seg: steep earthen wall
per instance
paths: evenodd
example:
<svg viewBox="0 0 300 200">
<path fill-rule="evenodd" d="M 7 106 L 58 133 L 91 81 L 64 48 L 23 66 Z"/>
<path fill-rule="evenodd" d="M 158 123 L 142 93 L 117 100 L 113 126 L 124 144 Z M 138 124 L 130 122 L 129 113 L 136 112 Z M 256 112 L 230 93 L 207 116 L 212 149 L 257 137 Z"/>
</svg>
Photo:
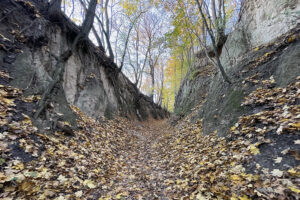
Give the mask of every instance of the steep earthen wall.
<svg viewBox="0 0 300 200">
<path fill-rule="evenodd" d="M 223 65 L 226 71 L 232 80 L 233 84 L 229 84 L 225 83 L 219 72 L 210 76 L 204 75 L 192 76 L 197 73 L 206 67 L 199 61 L 205 57 L 196 57 L 195 67 L 190 70 L 182 83 L 176 98 L 175 109 L 180 116 L 185 115 L 198 108 L 192 108 L 202 103 L 202 105 L 192 120 L 203 119 L 203 127 L 204 133 L 208 134 L 217 130 L 220 135 L 225 135 L 228 128 L 237 122 L 238 117 L 246 114 L 258 112 L 260 109 L 251 109 L 240 106 L 244 97 L 261 85 L 248 82 L 253 75 L 259 81 L 269 78 L 273 76 L 278 87 L 286 86 L 300 75 L 300 45 L 299 41 L 300 15 L 300 5 L 299 1 L 293 0 L 286 0 L 282 1 L 272 0 L 244 0 L 239 20 L 233 32 L 229 34 L 228 38 L 223 47 L 222 53 L 220 57 Z"/>
<path fill-rule="evenodd" d="M 61 83 L 61 87 L 55 89 L 50 100 L 53 104 L 55 111 L 64 114 L 66 119 L 71 119 L 72 114 L 69 108 L 68 104 L 72 104 L 78 107 L 84 112 L 93 117 L 98 117 L 105 116 L 109 118 L 119 116 L 123 116 L 134 119 L 144 120 L 150 118 L 155 118 L 157 119 L 166 117 L 168 113 L 157 105 L 153 103 L 151 99 L 141 93 L 123 74 L 118 72 L 118 67 L 106 57 L 105 53 L 96 47 L 88 40 L 83 40 L 78 45 L 76 51 L 67 62 L 65 66 L 64 78 Z M 27 95 L 36 94 L 42 94 L 52 80 L 55 70 L 56 58 L 63 52 L 71 46 L 72 41 L 78 32 L 78 28 L 71 22 L 67 18 L 63 18 L 57 21 L 49 21 L 47 18 L 47 13 L 41 10 L 40 17 L 36 16 L 32 8 L 28 5 L 18 2 L 14 4 L 7 0 L 0 1 L 0 7 L 5 8 L 0 10 L 0 15 L 5 16 L 0 22 L 0 32 L 3 37 L 8 39 L 12 48 L 11 50 L 5 50 L 0 53 L 1 68 L 9 71 L 13 79 L 9 83 L 16 87 L 22 88 Z M 5 13 L 11 11 L 10 16 Z M 36 5 L 36 9 L 40 8 Z M 32 1 L 34 6 L 35 1 Z"/>
</svg>

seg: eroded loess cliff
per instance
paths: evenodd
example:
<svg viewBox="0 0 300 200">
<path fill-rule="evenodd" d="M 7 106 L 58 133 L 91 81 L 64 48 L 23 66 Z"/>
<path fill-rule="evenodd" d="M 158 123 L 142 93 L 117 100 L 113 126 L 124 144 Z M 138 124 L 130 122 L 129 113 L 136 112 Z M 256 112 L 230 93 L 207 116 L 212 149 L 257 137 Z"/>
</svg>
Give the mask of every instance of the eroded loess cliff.
<svg viewBox="0 0 300 200">
<path fill-rule="evenodd" d="M 245 0 L 242 5 L 241 12 L 238 23 L 232 33 L 230 33 L 226 42 L 223 47 L 220 58 L 225 69 L 232 80 L 233 84 L 226 84 L 217 69 L 206 61 L 205 55 L 202 51 L 196 56 L 196 60 L 194 64 L 194 68 L 190 69 L 180 88 L 176 99 L 175 108 L 176 114 L 182 117 L 196 110 L 191 118 L 194 123 L 197 119 L 203 119 L 203 130 L 205 134 L 212 133 L 217 130 L 219 134 L 224 136 L 229 128 L 237 122 L 240 116 L 259 112 L 262 108 L 252 108 L 241 106 L 243 99 L 254 90 L 260 87 L 264 87 L 262 80 L 274 78 L 274 85 L 271 87 L 284 87 L 296 80 L 296 77 L 300 75 L 299 26 L 300 21 L 299 19 L 300 5 L 298 1 L 287 0 L 278 2 L 274 0 L 270 1 L 257 1 Z"/>
<path fill-rule="evenodd" d="M 234 31 L 230 33 L 226 42 L 223 47 L 221 57 L 222 63 L 233 83 L 229 84 L 224 81 L 218 70 L 209 63 L 200 62 L 206 58 L 204 54 L 199 53 L 196 58 L 195 67 L 189 71 L 182 84 L 176 98 L 175 108 L 179 125 L 183 118 L 195 124 L 200 124 L 204 135 L 211 137 L 216 135 L 229 141 L 235 141 L 239 140 L 250 145 L 249 148 L 254 156 L 243 165 L 248 172 L 259 171 L 261 167 L 270 170 L 285 170 L 289 167 L 299 167 L 299 146 L 296 141 L 299 137 L 300 130 L 299 123 L 299 112 L 300 95 L 299 91 L 300 67 L 300 37 L 299 14 L 300 6 L 299 1 L 258 1 L 246 0 L 243 5 L 239 21 Z M 277 157 L 282 160 L 276 161 Z"/>
<path fill-rule="evenodd" d="M 71 110 L 69 104 L 75 105 L 88 115 L 92 117 L 99 117 L 104 116 L 108 118 L 119 116 L 142 120 L 149 118 L 161 119 L 167 116 L 167 112 L 152 102 L 152 100 L 139 92 L 137 88 L 121 73 L 118 72 L 118 67 L 111 61 L 106 56 L 101 50 L 96 47 L 88 40 L 82 40 L 78 46 L 75 52 L 66 63 L 64 77 L 59 87 L 55 89 L 48 102 L 49 108 L 43 113 L 44 119 L 48 120 L 55 117 L 58 112 L 62 121 L 68 121 L 75 125 L 75 116 Z M 79 30 L 77 26 L 64 17 L 57 19 L 48 19 L 46 10 L 47 4 L 39 1 L 13 1 L 5 0 L 0 2 L 0 14 L 1 18 L 0 25 L 1 40 L 0 63 L 1 70 L 8 72 L 13 79 L 7 80 L 6 84 L 8 83 L 14 87 L 21 88 L 26 95 L 41 95 L 52 81 L 55 69 L 56 59 L 60 54 L 70 47 L 73 40 Z M 43 120 L 39 123 L 44 124 Z"/>
</svg>

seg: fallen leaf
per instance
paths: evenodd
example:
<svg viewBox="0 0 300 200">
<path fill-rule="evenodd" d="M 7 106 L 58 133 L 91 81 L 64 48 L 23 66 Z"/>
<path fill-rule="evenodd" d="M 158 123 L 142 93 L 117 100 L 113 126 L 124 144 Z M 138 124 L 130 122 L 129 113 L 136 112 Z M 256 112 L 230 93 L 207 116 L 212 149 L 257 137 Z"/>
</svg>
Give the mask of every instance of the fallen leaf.
<svg viewBox="0 0 300 200">
<path fill-rule="evenodd" d="M 300 153 L 299 155 L 298 151 L 294 150 L 289 150 L 289 152 L 288 153 L 292 155 L 296 160 L 300 160 Z"/>
<path fill-rule="evenodd" d="M 282 151 L 281 150 L 281 154 L 286 155 L 290 150 L 290 148 L 288 148 Z"/>
<path fill-rule="evenodd" d="M 196 199 L 199 200 L 208 200 L 208 198 L 207 198 L 200 193 L 199 192 L 196 196 Z"/>
<path fill-rule="evenodd" d="M 300 189 L 299 189 L 295 187 L 289 187 L 290 190 L 298 194 L 300 194 Z"/>
<path fill-rule="evenodd" d="M 300 140 L 296 140 L 295 139 L 294 144 L 299 144 L 300 146 Z"/>
<path fill-rule="evenodd" d="M 246 195 L 243 196 L 238 198 L 241 200 L 251 200 L 251 198 L 250 198 Z"/>
<path fill-rule="evenodd" d="M 82 197 L 83 193 L 82 191 L 77 191 L 76 193 L 75 191 L 75 196 L 79 198 Z"/>
<path fill-rule="evenodd" d="M 58 180 L 62 183 L 66 182 L 68 180 L 65 176 L 61 175 L 60 175 L 57 180 Z"/>
<path fill-rule="evenodd" d="M 300 128 L 300 121 L 296 123 L 290 123 L 289 125 L 295 128 Z"/>
<path fill-rule="evenodd" d="M 4 173 L 0 172 L 0 183 L 2 183 L 6 182 L 7 177 Z"/>
<path fill-rule="evenodd" d="M 254 146 L 256 145 L 251 144 L 250 146 L 250 150 L 251 154 L 256 155 L 260 153 L 259 149 L 256 147 Z"/>
<path fill-rule="evenodd" d="M 95 188 L 96 188 L 96 187 L 93 181 L 88 179 L 86 179 L 83 183 L 84 185 L 92 189 Z"/>
<path fill-rule="evenodd" d="M 282 177 L 283 173 L 284 172 L 278 169 L 273 169 L 275 170 L 271 171 L 271 174 L 274 176 L 278 177 Z"/>
<path fill-rule="evenodd" d="M 281 163 L 282 159 L 282 157 L 276 157 L 278 158 L 274 159 L 275 163 Z"/>
</svg>

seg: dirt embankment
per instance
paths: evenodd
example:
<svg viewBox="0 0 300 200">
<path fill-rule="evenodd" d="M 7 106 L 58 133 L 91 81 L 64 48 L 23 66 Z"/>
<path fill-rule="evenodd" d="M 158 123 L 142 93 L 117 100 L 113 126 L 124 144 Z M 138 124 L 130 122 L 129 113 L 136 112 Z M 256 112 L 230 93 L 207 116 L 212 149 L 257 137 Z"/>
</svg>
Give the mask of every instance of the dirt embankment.
<svg viewBox="0 0 300 200">
<path fill-rule="evenodd" d="M 47 3 L 34 4 L 40 1 L 13 1 L 5 0 L 0 3 L 2 8 L 0 12 L 0 32 L 1 36 L 0 69 L 9 73 L 12 78 L 9 82 L 10 85 L 20 88 L 25 92 L 25 95 L 41 95 L 46 89 L 53 79 L 57 60 L 56 59 L 64 50 L 70 47 L 72 41 L 80 29 L 64 16 L 54 19 L 49 19 L 47 11 Z M 121 116 L 133 119 L 145 120 L 149 118 L 161 119 L 168 116 L 168 112 L 157 105 L 149 98 L 141 93 L 122 73 L 118 73 L 118 67 L 98 48 L 93 45 L 91 41 L 87 40 L 82 40 L 74 53 L 66 63 L 64 76 L 58 87 L 55 88 L 49 99 L 48 105 L 53 108 L 54 112 L 63 114 L 62 120 L 75 125 L 75 117 L 69 107 L 69 104 L 75 105 L 88 115 L 94 117 L 99 117 L 103 116 L 110 118 Z M 42 115 L 41 127 L 47 126 L 43 120 L 49 120 L 52 114 L 47 111 Z"/>
</svg>

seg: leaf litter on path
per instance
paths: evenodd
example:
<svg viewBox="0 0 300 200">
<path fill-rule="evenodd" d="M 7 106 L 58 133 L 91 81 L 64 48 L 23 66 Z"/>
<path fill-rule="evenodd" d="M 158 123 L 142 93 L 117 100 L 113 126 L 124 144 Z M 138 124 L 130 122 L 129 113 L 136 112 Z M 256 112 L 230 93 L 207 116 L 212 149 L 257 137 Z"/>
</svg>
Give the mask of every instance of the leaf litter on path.
<svg viewBox="0 0 300 200">
<path fill-rule="evenodd" d="M 300 163 L 297 159 L 299 151 L 299 118 L 300 114 L 299 99 L 300 77 L 296 82 L 285 88 L 259 88 L 248 96 L 242 106 L 249 106 L 264 105 L 265 110 L 248 116 L 241 116 L 237 124 L 228 131 L 227 138 L 219 137 L 217 132 L 207 135 L 202 135 L 202 120 L 192 125 L 187 121 L 183 120 L 174 128 L 165 121 L 134 122 L 123 119 L 108 120 L 104 119 L 99 121 L 87 116 L 76 107 L 72 106 L 73 111 L 78 115 L 78 129 L 73 136 L 67 136 L 58 131 L 51 134 L 41 133 L 32 123 L 29 117 L 23 113 L 22 117 L 14 118 L 17 112 L 15 101 L 33 102 L 37 101 L 39 97 L 26 99 L 22 94 L 21 90 L 7 86 L 0 85 L 0 147 L 1 151 L 0 166 L 0 198 L 7 199 L 233 199 L 295 199 L 299 198 L 300 169 L 299 165 L 284 167 L 287 159 L 294 159 L 293 163 Z M 264 155 L 266 147 L 276 146 L 276 141 L 284 136 L 294 138 L 289 148 L 278 149 L 279 155 L 269 158 L 275 167 L 269 168 L 263 165 L 259 156 Z M 26 161 L 12 153 L 17 148 L 23 152 L 18 155 L 26 155 L 31 158 Z M 255 168 L 251 170 L 248 169 L 249 162 Z"/>
</svg>

